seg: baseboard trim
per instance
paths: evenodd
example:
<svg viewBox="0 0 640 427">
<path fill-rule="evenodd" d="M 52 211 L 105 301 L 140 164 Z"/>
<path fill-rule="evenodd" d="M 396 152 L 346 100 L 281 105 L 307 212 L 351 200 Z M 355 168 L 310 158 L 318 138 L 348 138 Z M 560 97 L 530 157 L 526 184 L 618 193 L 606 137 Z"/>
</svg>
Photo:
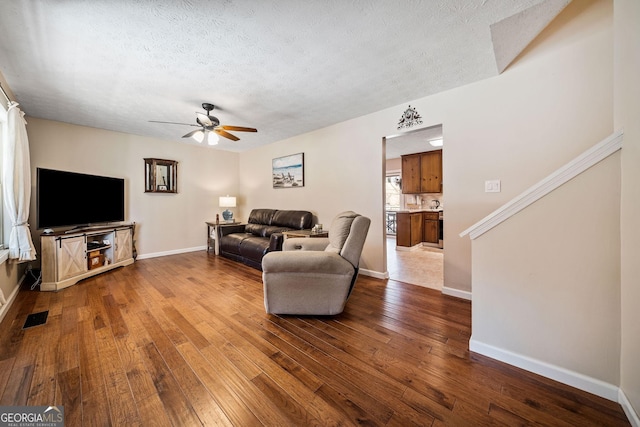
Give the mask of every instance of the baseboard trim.
<svg viewBox="0 0 640 427">
<path fill-rule="evenodd" d="M 443 287 L 442 289 L 442 293 L 446 295 L 455 297 L 471 301 L 472 299 L 472 293 L 468 291 L 459 290 L 454 288 L 447 287 Z"/>
<path fill-rule="evenodd" d="M 384 280 L 389 278 L 389 276 L 388 272 L 384 272 L 384 273 L 376 271 L 360 268 L 359 270 L 359 274 L 363 274 L 362 275 L 371 277 Z"/>
<path fill-rule="evenodd" d="M 24 275 L 19 281 L 14 289 L 6 300 L 6 304 L 2 305 L 2 307 L 0 307 L 0 323 L 2 322 L 8 311 L 11 306 L 15 300 L 17 296 L 20 289 L 21 285 L 24 280 Z"/>
<path fill-rule="evenodd" d="M 640 416 L 635 411 L 622 389 L 619 389 L 618 398 L 619 403 L 622 407 L 630 423 L 634 427 L 640 427 Z"/>
<path fill-rule="evenodd" d="M 206 250 L 206 246 L 197 246 L 199 247 L 186 248 L 168 251 L 151 253 L 145 254 L 139 254 L 136 259 L 139 260 L 153 258 L 166 256 L 186 253 L 199 251 Z"/>
<path fill-rule="evenodd" d="M 532 358 L 477 341 L 472 336 L 469 342 L 469 350 L 523 369 L 593 394 L 618 403 L 619 393 L 619 388 L 609 383 L 560 367 Z"/>
</svg>

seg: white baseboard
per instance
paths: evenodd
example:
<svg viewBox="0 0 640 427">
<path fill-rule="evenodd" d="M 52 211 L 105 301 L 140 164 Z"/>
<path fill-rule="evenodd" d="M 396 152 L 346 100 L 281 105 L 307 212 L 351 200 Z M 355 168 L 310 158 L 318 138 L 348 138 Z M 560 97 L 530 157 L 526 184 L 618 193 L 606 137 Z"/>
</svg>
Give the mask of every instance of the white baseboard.
<svg viewBox="0 0 640 427">
<path fill-rule="evenodd" d="M 363 274 L 362 275 L 384 280 L 389 278 L 389 276 L 388 272 L 384 272 L 384 273 L 376 271 L 364 269 L 361 268 L 359 271 L 359 274 Z"/>
<path fill-rule="evenodd" d="M 206 250 L 206 246 L 198 246 L 198 247 L 178 249 L 169 251 L 159 252 L 144 254 L 139 254 L 136 259 L 146 259 L 166 256 L 192 252 Z"/>
<path fill-rule="evenodd" d="M 469 350 L 506 363 L 540 375 L 579 389 L 618 403 L 619 395 L 619 388 L 612 384 L 560 367 L 535 359 L 474 340 L 472 336 L 469 342 Z"/>
<path fill-rule="evenodd" d="M 640 427 L 640 416 L 635 411 L 622 389 L 619 389 L 618 402 L 622 407 L 630 423 L 634 427 Z"/>
<path fill-rule="evenodd" d="M 24 275 L 17 284 L 13 291 L 11 293 L 7 299 L 6 297 L 6 304 L 2 305 L 2 307 L 0 307 L 0 323 L 1 323 L 9 309 L 13 303 L 17 296 L 22 283 L 24 279 Z"/>
<path fill-rule="evenodd" d="M 446 286 L 442 288 L 442 292 L 443 294 L 471 301 L 472 299 L 472 293 L 468 291 L 459 290 L 454 288 L 450 288 Z"/>
</svg>

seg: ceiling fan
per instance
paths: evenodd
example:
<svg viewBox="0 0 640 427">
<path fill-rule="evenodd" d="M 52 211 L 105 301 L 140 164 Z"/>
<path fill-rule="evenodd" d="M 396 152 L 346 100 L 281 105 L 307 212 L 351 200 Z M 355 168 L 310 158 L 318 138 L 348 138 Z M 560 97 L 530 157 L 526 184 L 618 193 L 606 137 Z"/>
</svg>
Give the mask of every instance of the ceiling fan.
<svg viewBox="0 0 640 427">
<path fill-rule="evenodd" d="M 255 128 L 225 125 L 220 125 L 219 119 L 209 114 L 216 107 L 210 103 L 203 103 L 202 107 L 206 112 L 206 114 L 196 112 L 196 124 L 181 123 L 161 121 L 149 121 L 155 123 L 176 124 L 197 127 L 201 128 L 183 135 L 183 138 L 193 138 L 200 143 L 207 137 L 208 145 L 216 145 L 219 139 L 218 135 L 237 142 L 239 138 L 226 131 L 257 132 Z"/>
</svg>

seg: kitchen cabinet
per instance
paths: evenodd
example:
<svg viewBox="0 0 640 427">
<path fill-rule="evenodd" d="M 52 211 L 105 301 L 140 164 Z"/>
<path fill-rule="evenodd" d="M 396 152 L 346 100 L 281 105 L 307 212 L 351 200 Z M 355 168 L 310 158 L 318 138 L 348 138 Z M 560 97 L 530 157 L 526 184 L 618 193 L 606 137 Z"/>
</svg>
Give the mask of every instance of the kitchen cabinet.
<svg viewBox="0 0 640 427">
<path fill-rule="evenodd" d="M 413 194 L 420 193 L 421 177 L 421 172 L 420 170 L 421 166 L 420 153 L 401 156 L 402 194 Z"/>
<path fill-rule="evenodd" d="M 402 172 L 402 194 L 408 194 L 433 193 L 442 193 L 442 149 L 432 151 L 401 156 Z"/>
<path fill-rule="evenodd" d="M 407 212 L 398 212 L 396 216 L 397 221 L 396 238 L 396 242 L 397 246 L 411 247 L 420 244 L 423 238 L 423 216 L 422 212 L 417 212 L 413 213 Z"/>
<path fill-rule="evenodd" d="M 439 242 L 439 212 L 424 212 L 423 215 L 424 220 L 423 231 L 423 242 L 438 244 Z"/>
</svg>

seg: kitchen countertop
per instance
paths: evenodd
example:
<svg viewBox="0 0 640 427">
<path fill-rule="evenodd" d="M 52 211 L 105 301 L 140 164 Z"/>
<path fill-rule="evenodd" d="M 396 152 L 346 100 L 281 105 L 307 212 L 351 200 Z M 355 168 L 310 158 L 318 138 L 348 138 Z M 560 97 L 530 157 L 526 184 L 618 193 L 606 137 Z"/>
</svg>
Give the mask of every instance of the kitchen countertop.
<svg viewBox="0 0 640 427">
<path fill-rule="evenodd" d="M 395 211 L 390 211 L 388 212 L 407 213 L 428 212 L 443 212 L 443 209 L 426 209 L 422 208 L 424 209 L 403 209 Z"/>
</svg>

